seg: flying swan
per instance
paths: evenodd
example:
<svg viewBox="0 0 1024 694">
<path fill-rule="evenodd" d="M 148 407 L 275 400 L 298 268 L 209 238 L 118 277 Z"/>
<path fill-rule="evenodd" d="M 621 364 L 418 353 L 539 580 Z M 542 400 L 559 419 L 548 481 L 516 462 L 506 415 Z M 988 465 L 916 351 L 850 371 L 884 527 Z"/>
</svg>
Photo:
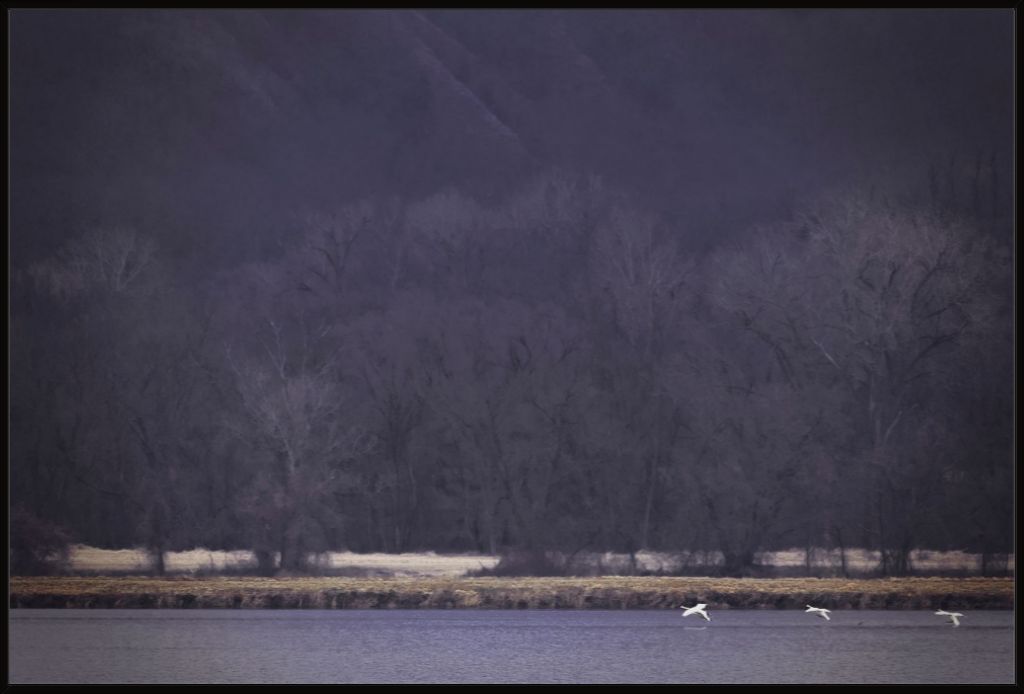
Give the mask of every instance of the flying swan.
<svg viewBox="0 0 1024 694">
<path fill-rule="evenodd" d="M 691 608 L 684 605 L 680 606 L 680 608 L 685 610 L 682 615 L 684 617 L 694 614 L 698 614 L 703 617 L 707 621 L 712 621 L 704 609 L 708 606 L 704 603 L 700 603 Z"/>
<path fill-rule="evenodd" d="M 804 612 L 810 612 L 815 613 L 826 620 L 830 620 L 829 614 L 830 610 L 824 608 L 820 608 L 814 607 L 807 605 L 807 610 Z"/>
<path fill-rule="evenodd" d="M 948 621 L 952 622 L 955 627 L 959 626 L 959 617 L 963 617 L 962 613 L 951 612 L 940 610 L 935 612 L 936 615 L 942 615 L 947 616 L 950 618 Z"/>
</svg>

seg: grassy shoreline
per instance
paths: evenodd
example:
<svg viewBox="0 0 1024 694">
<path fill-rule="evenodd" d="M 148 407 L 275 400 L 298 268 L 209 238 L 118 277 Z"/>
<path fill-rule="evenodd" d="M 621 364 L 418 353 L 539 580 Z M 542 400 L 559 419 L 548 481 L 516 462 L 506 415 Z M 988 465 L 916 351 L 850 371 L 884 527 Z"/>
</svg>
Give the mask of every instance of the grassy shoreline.
<svg viewBox="0 0 1024 694">
<path fill-rule="evenodd" d="M 785 579 L 665 577 L 535 578 L 382 578 L 309 577 L 281 578 L 231 577 L 99 577 L 11 577 L 9 600 L 10 608 L 166 608 L 383 609 L 654 609 L 703 602 L 716 609 L 741 608 L 802 608 L 806 603 L 836 609 L 1014 609 L 1014 584 L 1012 578 L 949 578 L 847 579 L 789 578 Z"/>
</svg>

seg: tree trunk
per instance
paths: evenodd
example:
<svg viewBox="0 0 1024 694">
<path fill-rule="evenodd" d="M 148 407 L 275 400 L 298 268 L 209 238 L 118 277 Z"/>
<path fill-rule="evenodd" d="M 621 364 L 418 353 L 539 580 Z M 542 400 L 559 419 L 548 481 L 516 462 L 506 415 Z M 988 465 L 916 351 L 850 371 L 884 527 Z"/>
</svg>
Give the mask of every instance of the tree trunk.
<svg viewBox="0 0 1024 694">
<path fill-rule="evenodd" d="M 656 476 L 656 469 L 648 468 L 648 486 L 644 509 L 643 524 L 641 530 L 640 548 L 645 549 L 649 547 L 649 536 L 650 518 L 655 488 Z"/>
<path fill-rule="evenodd" d="M 254 553 L 257 563 L 257 571 L 262 576 L 272 576 L 276 570 L 274 554 L 270 551 L 265 549 L 256 549 Z"/>
<path fill-rule="evenodd" d="M 723 572 L 726 576 L 732 576 L 741 577 L 751 575 L 754 562 L 754 552 L 746 549 L 740 550 L 723 550 L 724 563 Z"/>
<path fill-rule="evenodd" d="M 843 577 L 849 578 L 845 544 L 843 538 L 842 532 L 839 527 L 835 527 L 834 530 L 835 541 L 840 551 L 841 569 Z"/>
<path fill-rule="evenodd" d="M 302 536 L 293 529 L 294 520 L 287 525 L 285 531 L 282 535 L 281 550 L 281 571 L 302 572 L 308 569 L 305 553 L 305 545 Z"/>
<path fill-rule="evenodd" d="M 157 547 L 150 550 L 153 558 L 153 571 L 158 576 L 164 576 L 166 571 L 164 550 L 160 547 Z"/>
<path fill-rule="evenodd" d="M 154 509 L 151 524 L 150 547 L 150 552 L 153 558 L 153 570 L 157 576 L 164 576 L 166 571 L 164 553 L 165 546 L 163 509 L 161 504 L 157 502 Z"/>
</svg>

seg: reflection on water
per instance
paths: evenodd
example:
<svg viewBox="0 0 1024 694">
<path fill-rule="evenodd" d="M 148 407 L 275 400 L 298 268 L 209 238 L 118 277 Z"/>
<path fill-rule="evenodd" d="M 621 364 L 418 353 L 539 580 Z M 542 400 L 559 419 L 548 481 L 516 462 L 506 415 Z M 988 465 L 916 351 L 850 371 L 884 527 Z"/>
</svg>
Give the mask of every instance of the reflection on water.
<svg viewBox="0 0 1024 694">
<path fill-rule="evenodd" d="M 687 627 L 677 611 L 295 610 L 19 610 L 11 610 L 10 637 L 11 683 L 292 683 L 448 682 L 797 683 L 1013 683 L 1013 613 L 1009 611 L 967 611 L 958 628 L 927 611 L 834 611 L 831 623 L 799 611 L 714 610 L 714 623 Z"/>
</svg>

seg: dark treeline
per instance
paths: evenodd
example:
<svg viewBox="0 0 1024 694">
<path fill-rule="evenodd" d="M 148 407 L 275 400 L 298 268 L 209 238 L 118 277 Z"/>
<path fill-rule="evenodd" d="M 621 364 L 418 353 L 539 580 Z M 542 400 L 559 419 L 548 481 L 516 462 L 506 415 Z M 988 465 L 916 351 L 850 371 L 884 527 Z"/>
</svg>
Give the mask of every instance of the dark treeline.
<svg viewBox="0 0 1024 694">
<path fill-rule="evenodd" d="M 936 171 L 921 196 L 896 200 L 876 191 L 835 195 L 804 205 L 787 221 L 752 229 L 712 252 L 695 256 L 678 250 L 674 229 L 591 177 L 549 174 L 498 206 L 485 206 L 455 191 L 416 200 L 377 200 L 298 215 L 278 258 L 229 268 L 203 281 L 185 280 L 151 229 L 97 225 L 12 278 L 12 497 L 22 523 L 52 523 L 78 542 L 104 547 L 144 546 L 155 554 L 192 547 L 253 549 L 264 565 L 297 570 L 308 552 L 345 548 L 356 551 L 444 551 L 706 549 L 723 551 L 728 571 L 743 572 L 760 551 L 793 546 L 881 549 L 883 573 L 904 573 L 912 548 L 967 549 L 989 557 L 1012 550 L 1012 258 L 1003 206 L 990 197 L 981 164 L 956 198 Z"/>
</svg>

